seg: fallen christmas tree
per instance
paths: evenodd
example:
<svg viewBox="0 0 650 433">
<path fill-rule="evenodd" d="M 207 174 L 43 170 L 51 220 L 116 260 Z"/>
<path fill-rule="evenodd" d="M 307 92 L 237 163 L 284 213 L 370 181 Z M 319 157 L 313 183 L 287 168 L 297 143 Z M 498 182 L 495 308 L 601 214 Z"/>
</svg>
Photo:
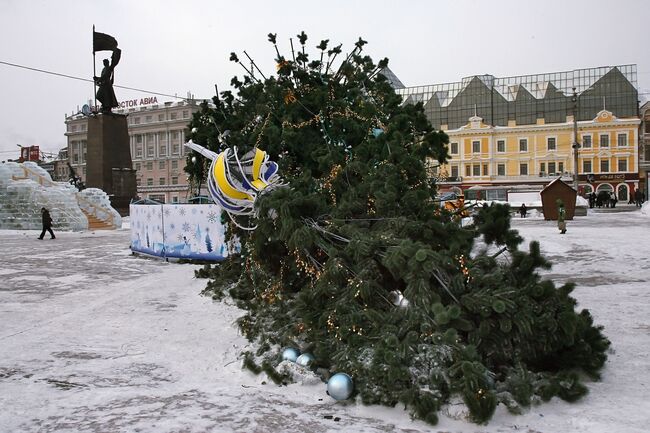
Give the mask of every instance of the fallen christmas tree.
<svg viewBox="0 0 650 433">
<path fill-rule="evenodd" d="M 228 232 L 241 240 L 241 253 L 216 266 L 207 266 L 197 274 L 211 279 L 205 291 L 217 299 L 229 294 L 248 313 L 239 320 L 240 329 L 260 350 L 245 354 L 245 366 L 280 381 L 284 379 L 276 370 L 282 348 L 296 347 L 315 356 L 315 367 L 353 376 L 356 393 L 364 404 L 406 405 L 415 416 L 435 425 L 439 409 L 454 396 L 462 396 L 473 422 L 487 422 L 500 402 L 516 413 L 536 402 L 557 396 L 571 402 L 585 394 L 584 374 L 596 379 L 605 361 L 609 343 L 586 310 L 576 312 L 576 301 L 571 297 L 572 283 L 559 287 L 539 276 L 537 269 L 550 267 L 534 241 L 526 252 L 518 248 L 522 240 L 510 226 L 509 208 L 497 204 L 477 210 L 473 224 L 461 227 L 455 214 L 449 213 L 436 202 L 436 186 L 430 166 L 448 160 L 446 134 L 433 129 L 425 116 L 422 104 L 404 104 L 382 73 L 388 60 L 375 64 L 361 53 L 366 42 L 360 39 L 352 52 L 335 65 L 342 46 L 328 49 L 328 41 L 321 41 L 317 58 L 311 61 L 305 51 L 307 36 L 302 33 L 290 59 L 281 55 L 274 34 L 268 35 L 277 52 L 277 76 L 266 77 L 253 61 L 249 70 L 233 52 L 231 59 L 247 69 L 243 81 L 233 77 L 236 96 L 228 90 L 213 98 L 214 106 L 204 105 L 192 120 L 192 140 L 216 152 L 236 146 L 243 153 L 254 147 L 265 150 L 278 165 L 284 186 L 257 197 L 255 218 L 232 217 Z M 186 169 L 194 182 L 206 176 L 206 159 L 189 155 Z"/>
</svg>

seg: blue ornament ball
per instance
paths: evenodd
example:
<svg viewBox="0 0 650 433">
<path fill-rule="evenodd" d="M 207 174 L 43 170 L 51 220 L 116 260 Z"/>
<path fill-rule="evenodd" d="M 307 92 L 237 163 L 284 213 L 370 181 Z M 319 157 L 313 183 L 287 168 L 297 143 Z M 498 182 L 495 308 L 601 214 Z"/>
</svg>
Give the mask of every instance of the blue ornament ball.
<svg viewBox="0 0 650 433">
<path fill-rule="evenodd" d="M 327 390 L 330 396 L 336 400 L 344 400 L 348 399 L 351 395 L 353 391 L 353 382 L 351 378 L 347 374 L 343 373 L 337 373 L 330 378 L 327 384 Z"/>
<path fill-rule="evenodd" d="M 301 366 L 306 367 L 310 366 L 314 361 L 315 359 L 311 354 L 305 353 L 300 355 L 297 359 L 296 363 Z"/>
<path fill-rule="evenodd" d="M 283 351 L 282 356 L 282 360 L 287 360 L 292 362 L 296 362 L 300 354 L 300 353 L 297 349 L 291 348 L 287 348 Z"/>
</svg>

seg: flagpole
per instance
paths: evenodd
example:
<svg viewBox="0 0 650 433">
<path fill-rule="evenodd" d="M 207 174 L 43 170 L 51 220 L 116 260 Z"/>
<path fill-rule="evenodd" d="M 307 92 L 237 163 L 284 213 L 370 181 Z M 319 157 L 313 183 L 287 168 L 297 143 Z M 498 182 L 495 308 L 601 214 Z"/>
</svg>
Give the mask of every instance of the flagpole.
<svg viewBox="0 0 650 433">
<path fill-rule="evenodd" d="M 95 25 L 93 23 L 93 74 L 94 92 L 93 90 L 94 98 L 94 106 L 92 111 L 96 111 L 97 109 L 97 100 L 96 96 L 97 90 L 96 88 L 97 84 L 95 79 L 96 75 L 96 56 L 94 46 Z"/>
</svg>

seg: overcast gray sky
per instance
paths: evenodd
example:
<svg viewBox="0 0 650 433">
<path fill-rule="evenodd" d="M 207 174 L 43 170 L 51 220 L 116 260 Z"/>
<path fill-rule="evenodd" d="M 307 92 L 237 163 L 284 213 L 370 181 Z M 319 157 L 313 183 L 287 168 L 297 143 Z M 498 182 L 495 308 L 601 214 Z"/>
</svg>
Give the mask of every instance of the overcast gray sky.
<svg viewBox="0 0 650 433">
<path fill-rule="evenodd" d="M 466 76 L 488 73 L 500 77 L 623 64 L 638 64 L 638 85 L 642 94 L 650 93 L 650 51 L 648 45 L 650 3 L 646 0 L 557 0 L 537 1 L 517 0 L 389 1 L 381 0 L 277 1 L 158 0 L 60 0 L 0 0 L 0 61 L 91 79 L 93 74 L 92 29 L 115 36 L 123 52 L 114 84 L 185 97 L 188 91 L 198 98 L 212 98 L 215 84 L 225 91 L 234 75 L 243 75 L 241 68 L 228 60 L 230 52 L 249 53 L 265 73 L 273 75 L 275 51 L 265 35 L 277 32 L 281 52 L 290 56 L 289 40 L 304 30 L 308 34 L 312 57 L 319 53 L 315 46 L 323 39 L 330 39 L 330 47 L 341 42 L 346 53 L 360 36 L 369 42 L 364 49 L 375 61 L 388 56 L 391 68 L 406 86 L 457 81 Z M 66 145 L 64 119 L 94 95 L 92 83 L 25 70 L 0 63 L 0 160 L 19 157 L 17 145 L 40 145 L 42 150 L 55 152 Z M 134 92 L 117 88 L 118 101 L 153 96 L 148 92 Z M 98 52 L 97 73 L 101 72 L 102 60 L 110 52 Z M 160 102 L 173 99 L 157 96 Z"/>
</svg>

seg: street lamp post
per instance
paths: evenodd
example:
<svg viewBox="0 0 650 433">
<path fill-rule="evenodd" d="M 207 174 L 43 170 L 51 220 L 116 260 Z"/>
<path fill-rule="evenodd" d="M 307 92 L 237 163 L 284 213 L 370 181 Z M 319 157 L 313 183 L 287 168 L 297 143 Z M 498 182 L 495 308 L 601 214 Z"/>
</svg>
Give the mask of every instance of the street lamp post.
<svg viewBox="0 0 650 433">
<path fill-rule="evenodd" d="M 578 99 L 577 96 L 576 87 L 573 87 L 573 94 L 571 99 L 573 103 L 573 144 L 572 144 L 574 160 L 574 171 L 573 186 L 576 191 L 578 191 L 578 184 L 579 162 L 579 148 L 581 147 L 578 141 L 578 135 L 577 112 L 577 103 Z"/>
</svg>

